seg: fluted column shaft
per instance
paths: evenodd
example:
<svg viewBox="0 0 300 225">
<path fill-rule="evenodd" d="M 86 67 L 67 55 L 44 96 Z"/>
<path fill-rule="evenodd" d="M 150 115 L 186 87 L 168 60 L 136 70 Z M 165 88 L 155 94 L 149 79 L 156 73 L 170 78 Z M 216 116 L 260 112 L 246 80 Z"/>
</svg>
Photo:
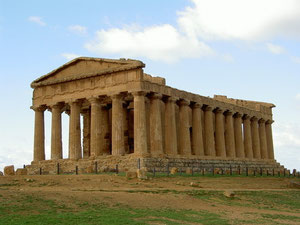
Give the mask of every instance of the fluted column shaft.
<svg viewBox="0 0 300 225">
<path fill-rule="evenodd" d="M 107 111 L 103 105 L 101 105 L 100 100 L 96 98 L 91 98 L 89 100 L 91 104 L 91 150 L 91 156 L 97 156 L 105 154 L 108 152 L 107 145 L 105 138 L 106 133 L 108 128 L 107 123 L 108 125 Z"/>
<path fill-rule="evenodd" d="M 264 159 L 268 159 L 268 155 L 267 142 L 265 126 L 265 120 L 261 119 L 259 121 L 259 134 L 261 154 L 261 158 Z"/>
<path fill-rule="evenodd" d="M 251 129 L 252 143 L 253 151 L 253 155 L 255 159 L 261 159 L 260 147 L 259 132 L 258 123 L 258 119 L 255 117 L 254 116 L 251 120 Z"/>
<path fill-rule="evenodd" d="M 197 103 L 193 105 L 192 114 L 192 149 L 194 154 L 197 155 L 204 156 L 204 149 L 203 142 L 202 129 L 201 110 L 201 105 Z"/>
<path fill-rule="evenodd" d="M 139 156 L 143 156 L 148 155 L 147 136 L 146 116 L 145 103 L 145 97 L 146 93 L 141 91 L 140 92 L 136 92 L 132 93 L 134 97 L 134 154 L 138 155 Z"/>
<path fill-rule="evenodd" d="M 267 140 L 268 154 L 268 158 L 270 159 L 274 159 L 274 151 L 273 144 L 272 129 L 271 124 L 274 122 L 270 120 L 269 119 L 266 123 L 266 136 Z"/>
<path fill-rule="evenodd" d="M 176 120 L 175 107 L 176 99 L 171 97 L 170 96 L 167 100 L 166 104 L 165 113 L 165 143 L 166 153 L 169 155 L 176 155 L 178 154 L 177 141 L 177 137 Z"/>
<path fill-rule="evenodd" d="M 223 110 L 219 109 L 216 109 L 215 112 L 215 123 L 216 128 L 215 132 L 216 148 L 216 156 L 222 157 L 225 158 L 226 156 L 225 142 L 224 129 L 224 119 Z"/>
<path fill-rule="evenodd" d="M 180 102 L 179 109 L 179 117 L 180 127 L 179 132 L 180 154 L 185 155 L 191 155 L 191 144 L 190 135 L 189 116 L 188 108 L 189 106 L 189 102 L 185 100 L 181 100 Z"/>
<path fill-rule="evenodd" d="M 70 114 L 69 133 L 69 158 L 72 159 L 78 159 L 82 158 L 81 147 L 81 136 L 80 117 L 80 108 L 81 104 L 77 101 L 75 101 L 70 103 Z"/>
<path fill-rule="evenodd" d="M 158 94 L 155 94 L 151 96 L 150 109 L 150 153 L 154 155 L 161 155 L 164 153 L 163 150 L 162 129 L 161 106 L 161 101 L 162 95 Z"/>
<path fill-rule="evenodd" d="M 229 157 L 234 157 L 236 156 L 235 151 L 235 145 L 234 132 L 233 117 L 233 113 L 229 111 L 228 110 L 225 114 L 225 119 L 226 133 L 225 137 L 226 147 L 226 156 Z"/>
<path fill-rule="evenodd" d="M 92 155 L 90 153 L 91 135 L 91 112 L 90 110 L 86 110 L 82 113 L 83 115 L 83 158 L 88 158 Z"/>
<path fill-rule="evenodd" d="M 245 156 L 244 146 L 243 142 L 242 129 L 242 115 L 238 113 L 237 112 L 234 116 L 234 127 L 235 143 L 236 157 L 240 158 L 244 158 Z"/>
<path fill-rule="evenodd" d="M 45 160 L 45 145 L 44 126 L 44 114 L 45 108 L 41 107 L 31 107 L 35 112 L 35 116 L 34 135 L 34 152 L 33 161 L 39 162 L 37 161 Z"/>
<path fill-rule="evenodd" d="M 51 137 L 51 159 L 62 159 L 62 135 L 61 116 L 61 105 L 57 104 L 58 105 L 53 105 L 51 108 L 52 114 L 52 118 Z"/>
<path fill-rule="evenodd" d="M 125 153 L 124 131 L 123 110 L 123 105 L 122 96 L 118 94 L 119 95 L 113 95 L 112 98 L 112 155 L 124 155 Z"/>
<path fill-rule="evenodd" d="M 244 138 L 244 143 L 245 157 L 249 159 L 252 159 L 253 157 L 252 140 L 251 129 L 251 124 L 250 117 L 247 115 L 246 114 L 243 118 L 243 122 Z"/>
<path fill-rule="evenodd" d="M 214 137 L 213 120 L 212 111 L 212 107 L 207 106 L 204 110 L 204 123 L 205 141 L 205 145 L 204 152 L 205 150 L 205 155 L 210 156 L 216 156 L 215 147 Z"/>
</svg>

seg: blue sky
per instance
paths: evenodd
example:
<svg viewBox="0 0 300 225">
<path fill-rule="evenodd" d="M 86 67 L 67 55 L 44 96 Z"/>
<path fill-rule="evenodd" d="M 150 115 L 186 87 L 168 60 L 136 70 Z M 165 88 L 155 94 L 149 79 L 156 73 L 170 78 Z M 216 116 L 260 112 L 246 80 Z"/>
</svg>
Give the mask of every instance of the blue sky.
<svg viewBox="0 0 300 225">
<path fill-rule="evenodd" d="M 30 84 L 34 79 L 47 73 L 77 56 L 85 56 L 107 58 L 133 58 L 141 60 L 146 64 L 145 72 L 157 76 L 165 77 L 168 85 L 205 96 L 212 96 L 216 93 L 230 97 L 275 103 L 273 131 L 276 160 L 288 167 L 300 169 L 300 38 L 300 2 L 296 0 L 172 0 L 157 1 L 118 0 L 104 1 L 65 1 L 8 1 L 0 0 L 0 97 L 1 101 L 0 120 L 0 171 L 4 165 L 13 164 L 19 167 L 24 164 L 28 164 L 32 160 L 33 130 L 34 113 L 30 110 L 32 93 Z M 46 153 L 49 157 L 50 127 L 50 113 L 46 112 Z M 67 130 L 63 129 L 64 152 L 67 153 Z M 63 116 L 63 123 L 67 128 L 67 117 Z"/>
</svg>

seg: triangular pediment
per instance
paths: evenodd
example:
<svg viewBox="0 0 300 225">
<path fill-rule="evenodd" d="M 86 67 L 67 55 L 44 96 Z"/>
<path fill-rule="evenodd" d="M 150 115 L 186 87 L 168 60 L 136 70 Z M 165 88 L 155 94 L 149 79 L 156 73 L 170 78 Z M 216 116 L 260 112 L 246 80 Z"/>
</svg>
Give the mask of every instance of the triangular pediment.
<svg viewBox="0 0 300 225">
<path fill-rule="evenodd" d="M 63 82 L 80 79 L 93 76 L 99 76 L 105 74 L 126 70 L 138 68 L 141 68 L 145 66 L 141 61 L 128 59 L 121 59 L 117 60 L 97 58 L 79 57 L 67 63 L 45 75 L 39 78 L 32 82 L 31 87 L 35 87 L 40 86 Z"/>
</svg>

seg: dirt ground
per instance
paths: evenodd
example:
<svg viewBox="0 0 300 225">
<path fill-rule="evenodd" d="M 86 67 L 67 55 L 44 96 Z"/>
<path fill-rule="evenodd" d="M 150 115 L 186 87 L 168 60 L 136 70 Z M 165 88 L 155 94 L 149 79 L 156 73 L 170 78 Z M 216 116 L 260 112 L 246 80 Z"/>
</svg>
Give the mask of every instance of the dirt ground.
<svg viewBox="0 0 300 225">
<path fill-rule="evenodd" d="M 53 175 L 0 177 L 0 196 L 28 194 L 34 194 L 42 198 L 57 201 L 75 207 L 78 202 L 98 203 L 101 202 L 110 205 L 114 205 L 119 204 L 139 208 L 152 208 L 156 209 L 165 208 L 191 210 L 199 211 L 204 210 L 220 214 L 224 214 L 228 218 L 233 219 L 242 219 L 254 217 L 257 213 L 276 214 L 299 217 L 300 210 L 276 210 L 253 207 L 243 206 L 243 199 L 239 197 L 239 204 L 225 204 L 217 199 L 194 198 L 193 196 L 186 194 L 180 194 L 192 191 L 215 191 L 222 194 L 225 191 L 234 191 L 237 198 L 240 191 L 249 191 L 266 192 L 281 191 L 285 192 L 290 191 L 300 191 L 300 189 L 290 188 L 289 184 L 292 179 L 287 178 L 269 177 L 260 178 L 246 177 L 171 177 L 151 178 L 147 180 L 128 179 L 124 176 L 111 174 L 103 174 L 99 175 Z M 294 178 L 299 182 L 300 178 Z M 297 224 L 290 221 L 289 224 Z"/>
</svg>

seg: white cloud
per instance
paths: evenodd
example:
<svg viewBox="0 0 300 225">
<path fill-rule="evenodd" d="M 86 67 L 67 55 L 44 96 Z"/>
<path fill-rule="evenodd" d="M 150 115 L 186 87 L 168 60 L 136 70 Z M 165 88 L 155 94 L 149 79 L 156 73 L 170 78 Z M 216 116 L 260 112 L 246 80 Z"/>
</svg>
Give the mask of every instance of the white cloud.
<svg viewBox="0 0 300 225">
<path fill-rule="evenodd" d="M 193 5 L 185 8 L 183 11 L 178 12 L 177 25 L 172 25 L 168 24 L 158 25 L 141 28 L 136 28 L 136 26 L 125 26 L 121 28 L 104 29 L 97 31 L 94 40 L 86 43 L 85 48 L 92 52 L 100 55 L 107 54 L 116 54 L 125 57 L 145 57 L 155 60 L 161 60 L 169 62 L 173 62 L 181 58 L 193 58 L 207 56 L 217 56 L 228 62 L 232 62 L 233 58 L 229 54 L 217 53 L 212 50 L 204 41 L 219 40 L 231 40 L 258 41 L 267 39 L 272 37 L 300 37 L 300 1 L 295 0 L 211 0 L 191 0 Z M 272 53 L 277 54 L 283 53 L 284 49 L 279 46 L 268 43 L 267 47 Z"/>
<path fill-rule="evenodd" d="M 273 135 L 275 152 L 276 156 L 275 159 L 285 166 L 291 169 L 295 168 L 300 171 L 300 124 L 296 123 L 290 124 L 284 124 L 276 122 L 275 121 L 273 128 Z"/>
<path fill-rule="evenodd" d="M 296 99 L 300 101 L 300 93 L 299 92 L 296 96 Z"/>
<path fill-rule="evenodd" d="M 266 43 L 266 46 L 267 48 L 271 53 L 279 55 L 279 54 L 283 54 L 285 51 L 286 50 L 282 47 L 278 45 L 275 45 L 271 43 Z"/>
<path fill-rule="evenodd" d="M 29 21 L 37 24 L 41 26 L 46 26 L 46 24 L 44 21 L 43 22 L 41 17 L 34 16 L 30 16 L 28 19 Z"/>
<path fill-rule="evenodd" d="M 225 0 L 192 0 L 194 7 L 188 7 L 183 11 L 178 13 L 179 16 L 178 21 L 180 27 L 188 36 L 195 37 L 199 37 L 208 40 L 230 40 L 234 39 L 245 40 L 259 40 L 276 36 L 300 36 L 300 1 L 296 0 Z"/>
<path fill-rule="evenodd" d="M 291 59 L 294 63 L 300 64 L 300 57 L 298 57 L 292 56 Z"/>
<path fill-rule="evenodd" d="M 83 26 L 79 25 L 71 25 L 73 26 L 69 26 L 68 29 L 73 32 L 81 35 L 85 35 L 87 32 L 87 28 Z"/>
<path fill-rule="evenodd" d="M 75 58 L 79 57 L 81 56 L 76 54 L 70 53 L 63 53 L 60 55 L 68 60 L 71 60 Z"/>
<path fill-rule="evenodd" d="M 147 57 L 153 60 L 161 60 L 169 62 L 173 62 L 179 59 L 188 57 L 195 58 L 215 54 L 209 46 L 197 39 L 188 37 L 178 32 L 175 27 L 168 24 L 163 25 L 147 27 L 143 29 L 136 30 L 136 27 L 128 27 L 120 29 L 116 28 L 107 30 L 103 30 L 97 31 L 95 40 L 85 44 L 85 47 L 90 51 L 99 54 L 118 54 L 125 57 Z"/>
</svg>

